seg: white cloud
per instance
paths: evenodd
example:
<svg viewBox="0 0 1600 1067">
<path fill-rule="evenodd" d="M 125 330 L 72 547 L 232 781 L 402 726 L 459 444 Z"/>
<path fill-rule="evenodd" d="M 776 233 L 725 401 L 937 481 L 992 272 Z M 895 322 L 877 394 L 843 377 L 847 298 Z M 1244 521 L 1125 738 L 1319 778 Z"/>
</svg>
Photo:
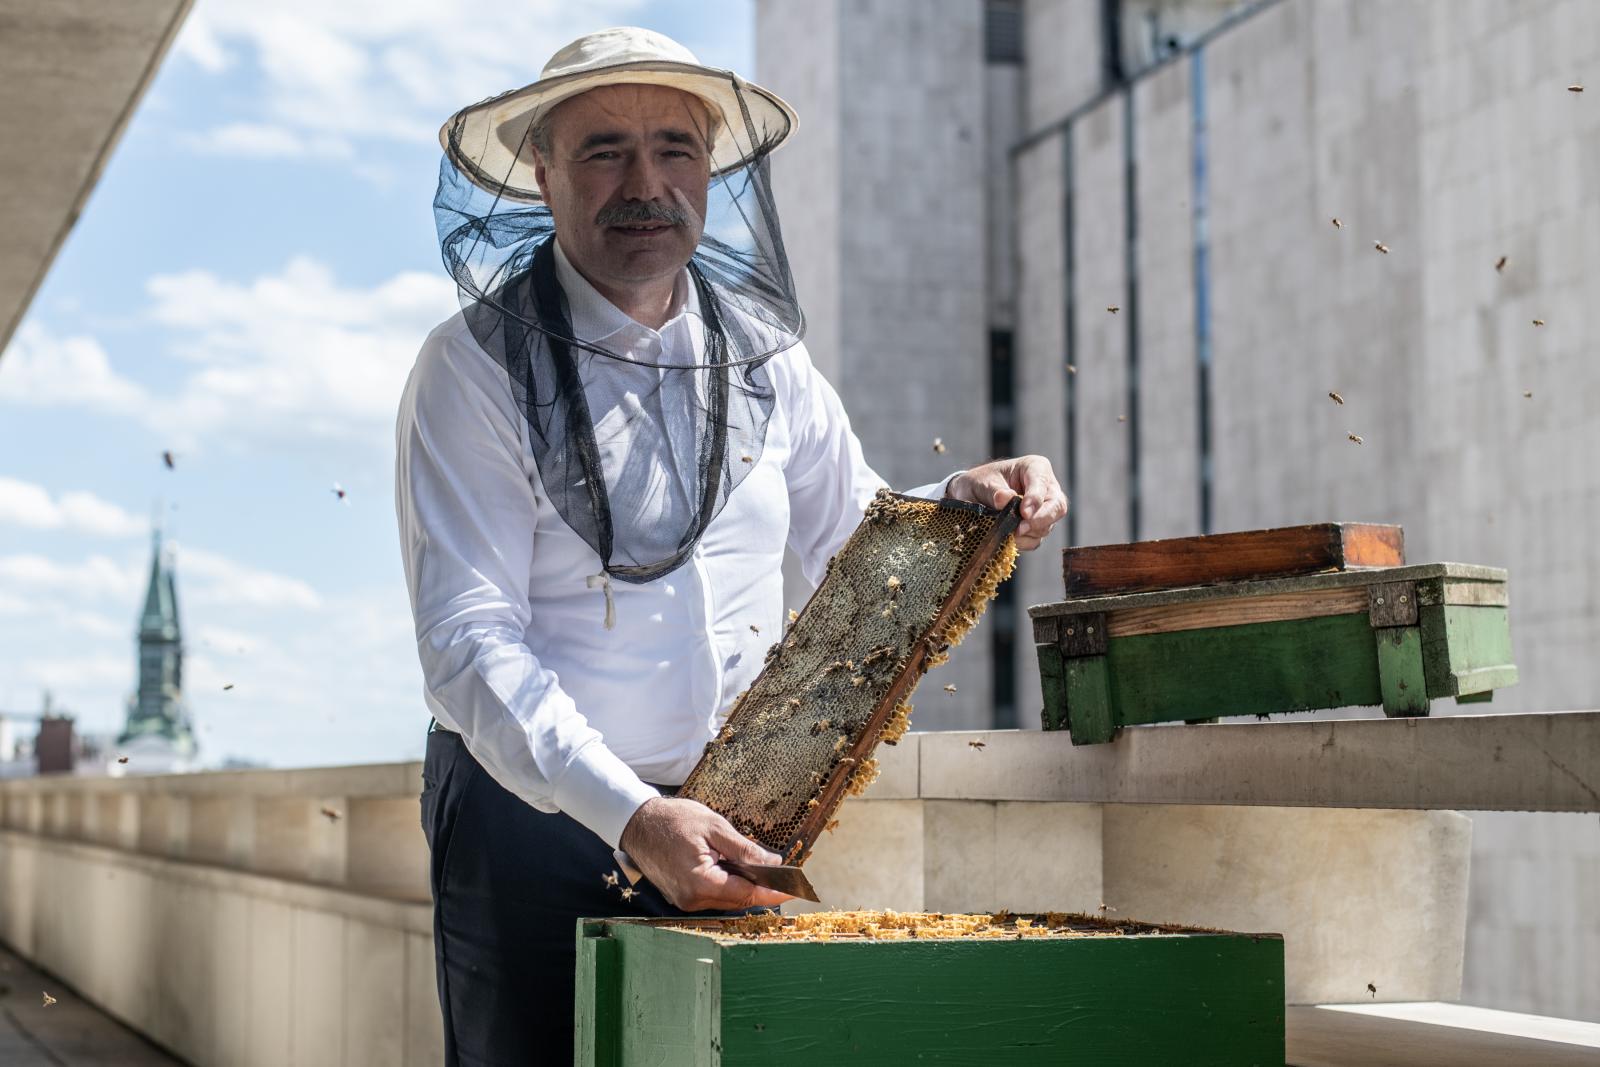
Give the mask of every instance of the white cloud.
<svg viewBox="0 0 1600 1067">
<path fill-rule="evenodd" d="M 170 332 L 169 350 L 192 368 L 174 389 L 155 395 L 117 374 L 99 341 L 87 336 L 60 337 L 30 321 L 0 362 L 0 399 L 36 406 L 73 407 L 138 418 L 181 451 L 213 433 L 272 442 L 321 438 L 388 446 L 399 396 L 422 340 L 432 328 L 460 309 L 454 283 L 442 272 L 405 271 L 367 288 L 342 285 L 322 262 L 304 256 L 291 259 L 280 272 L 237 283 L 202 269 L 152 277 L 146 282 L 150 319 Z M 67 510 L 75 522 L 121 531 L 128 523 L 76 493 L 55 504 L 12 488 L 14 519 L 44 528 L 49 513 Z M 0 491 L 0 522 L 8 514 L 4 491 Z"/>
<path fill-rule="evenodd" d="M 312 610 L 320 608 L 323 600 L 310 585 L 302 580 L 247 566 L 220 554 L 193 548 L 178 550 L 176 565 L 181 580 L 192 580 L 191 590 L 185 594 L 186 602 L 212 607 L 286 608 Z"/>
<path fill-rule="evenodd" d="M 142 387 L 116 373 L 106 352 L 97 340 L 88 336 L 58 336 L 36 322 L 24 322 L 0 358 L 0 399 L 41 406 L 78 406 L 107 413 L 135 414 L 147 409 L 151 401 Z"/>
<path fill-rule="evenodd" d="M 41 530 L 69 530 L 110 537 L 134 536 L 146 532 L 147 523 L 116 505 L 86 491 L 68 491 L 53 499 L 44 487 L 0 475 L 0 522 Z"/>
<path fill-rule="evenodd" d="M 152 317 L 178 334 L 174 352 L 197 367 L 162 413 L 159 421 L 194 438 L 218 430 L 278 438 L 316 436 L 387 443 L 404 380 L 428 331 L 460 308 L 453 282 L 442 273 L 404 272 L 368 289 L 341 286 L 326 266 L 308 257 L 293 259 L 282 271 L 241 285 L 202 270 L 154 277 L 146 285 L 153 300 Z"/>
<path fill-rule="evenodd" d="M 138 564 L 122 564 L 98 553 L 78 562 L 61 562 L 36 554 L 14 554 L 0 557 L 0 596 L 21 597 L 31 606 L 41 603 L 36 597 L 59 598 L 63 595 L 96 601 L 129 602 L 141 593 L 144 577 Z"/>
<path fill-rule="evenodd" d="M 443 120 L 457 108 L 535 79 L 547 57 L 579 34 L 625 21 L 642 6 L 642 0 L 592 0 L 579 6 L 558 0 L 524 0 L 515 4 L 468 0 L 443 5 L 431 0 L 274 0 L 200 0 L 179 35 L 174 52 L 214 75 L 234 69 L 248 58 L 261 78 L 258 121 L 331 145 L 377 140 L 417 144 L 430 144 Z M 252 143 L 216 137 L 214 132 L 200 139 L 214 150 L 252 154 Z"/>
<path fill-rule="evenodd" d="M 185 143 L 202 153 L 263 159 L 278 158 L 350 158 L 353 153 L 351 145 L 343 138 L 305 135 L 283 124 L 240 122 L 215 127 L 202 133 L 185 136 Z"/>
</svg>

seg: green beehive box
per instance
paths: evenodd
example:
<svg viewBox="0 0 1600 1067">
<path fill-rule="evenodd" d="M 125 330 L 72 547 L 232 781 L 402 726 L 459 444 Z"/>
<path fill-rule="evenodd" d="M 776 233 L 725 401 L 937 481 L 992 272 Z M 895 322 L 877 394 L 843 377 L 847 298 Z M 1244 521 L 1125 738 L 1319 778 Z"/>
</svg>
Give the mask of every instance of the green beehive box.
<svg viewBox="0 0 1600 1067">
<path fill-rule="evenodd" d="M 1518 674 L 1511 655 L 1506 571 L 1456 562 L 1346 570 L 1299 576 L 1077 598 L 1030 608 L 1044 696 L 1043 728 L 1069 730 L 1074 744 L 1109 742 L 1123 726 L 1251 714 L 1261 715 L 1353 706 L 1381 706 L 1388 716 L 1427 716 L 1431 700 L 1450 696 L 1461 702 L 1491 699 L 1494 689 L 1514 684 Z"/>
<path fill-rule="evenodd" d="M 1226 933 L 1072 917 L 1073 925 L 1096 932 L 1076 936 L 896 937 L 835 936 L 825 940 L 771 940 L 737 935 L 733 926 L 703 921 L 693 931 L 677 920 L 584 920 L 579 923 L 576 998 L 576 1063 L 590 1067 L 705 1065 L 768 1067 L 835 1064 L 1104 1065 L 1282 1065 L 1285 1057 L 1283 941 L 1276 935 Z M 1104 930 L 1120 925 L 1127 933 L 1109 937 Z"/>
</svg>

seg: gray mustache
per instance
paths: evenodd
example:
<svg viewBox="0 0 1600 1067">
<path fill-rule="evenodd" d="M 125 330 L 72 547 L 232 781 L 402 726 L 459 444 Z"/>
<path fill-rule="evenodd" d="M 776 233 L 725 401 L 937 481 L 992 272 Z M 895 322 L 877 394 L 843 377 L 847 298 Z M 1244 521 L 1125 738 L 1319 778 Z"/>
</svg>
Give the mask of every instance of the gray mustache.
<svg viewBox="0 0 1600 1067">
<path fill-rule="evenodd" d="M 596 216 L 596 224 L 600 226 L 630 225 L 657 222 L 678 226 L 686 225 L 688 221 L 686 214 L 679 208 L 658 203 L 654 201 L 632 201 L 603 208 Z"/>
</svg>

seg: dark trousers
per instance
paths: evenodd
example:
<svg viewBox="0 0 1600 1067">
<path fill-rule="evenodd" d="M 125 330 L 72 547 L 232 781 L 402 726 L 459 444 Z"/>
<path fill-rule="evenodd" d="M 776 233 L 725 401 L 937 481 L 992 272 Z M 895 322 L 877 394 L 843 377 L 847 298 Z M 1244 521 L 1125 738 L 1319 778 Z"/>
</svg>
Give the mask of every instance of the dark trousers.
<svg viewBox="0 0 1600 1067">
<path fill-rule="evenodd" d="M 428 735 L 421 797 L 422 825 L 430 846 L 438 993 L 443 1013 L 446 1067 L 524 1067 L 573 1063 L 576 922 L 581 918 L 683 916 L 651 885 L 641 881 L 632 900 L 622 900 L 625 875 L 614 888 L 604 878 L 618 869 L 610 848 L 593 833 L 566 815 L 541 813 L 500 786 L 471 756 L 459 735 L 437 728 Z"/>
</svg>

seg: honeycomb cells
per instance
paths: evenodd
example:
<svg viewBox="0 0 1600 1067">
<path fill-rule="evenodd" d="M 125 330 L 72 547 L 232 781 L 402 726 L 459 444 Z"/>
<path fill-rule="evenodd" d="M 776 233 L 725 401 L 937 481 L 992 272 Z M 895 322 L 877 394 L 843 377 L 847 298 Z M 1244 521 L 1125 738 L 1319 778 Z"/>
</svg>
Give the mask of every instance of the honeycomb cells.
<svg viewBox="0 0 1600 1067">
<path fill-rule="evenodd" d="M 793 862 L 800 862 L 847 792 L 859 793 L 876 775 L 872 752 L 880 739 L 893 743 L 909 728 L 909 694 L 923 672 L 947 659 L 947 651 L 975 624 L 1014 564 L 1015 507 L 1001 512 L 948 501 L 937 503 L 884 492 L 875 499 L 858 528 L 830 563 L 824 579 L 803 610 L 769 650 L 763 672 L 735 702 L 724 725 L 678 794 L 720 811 L 741 832 Z"/>
</svg>

